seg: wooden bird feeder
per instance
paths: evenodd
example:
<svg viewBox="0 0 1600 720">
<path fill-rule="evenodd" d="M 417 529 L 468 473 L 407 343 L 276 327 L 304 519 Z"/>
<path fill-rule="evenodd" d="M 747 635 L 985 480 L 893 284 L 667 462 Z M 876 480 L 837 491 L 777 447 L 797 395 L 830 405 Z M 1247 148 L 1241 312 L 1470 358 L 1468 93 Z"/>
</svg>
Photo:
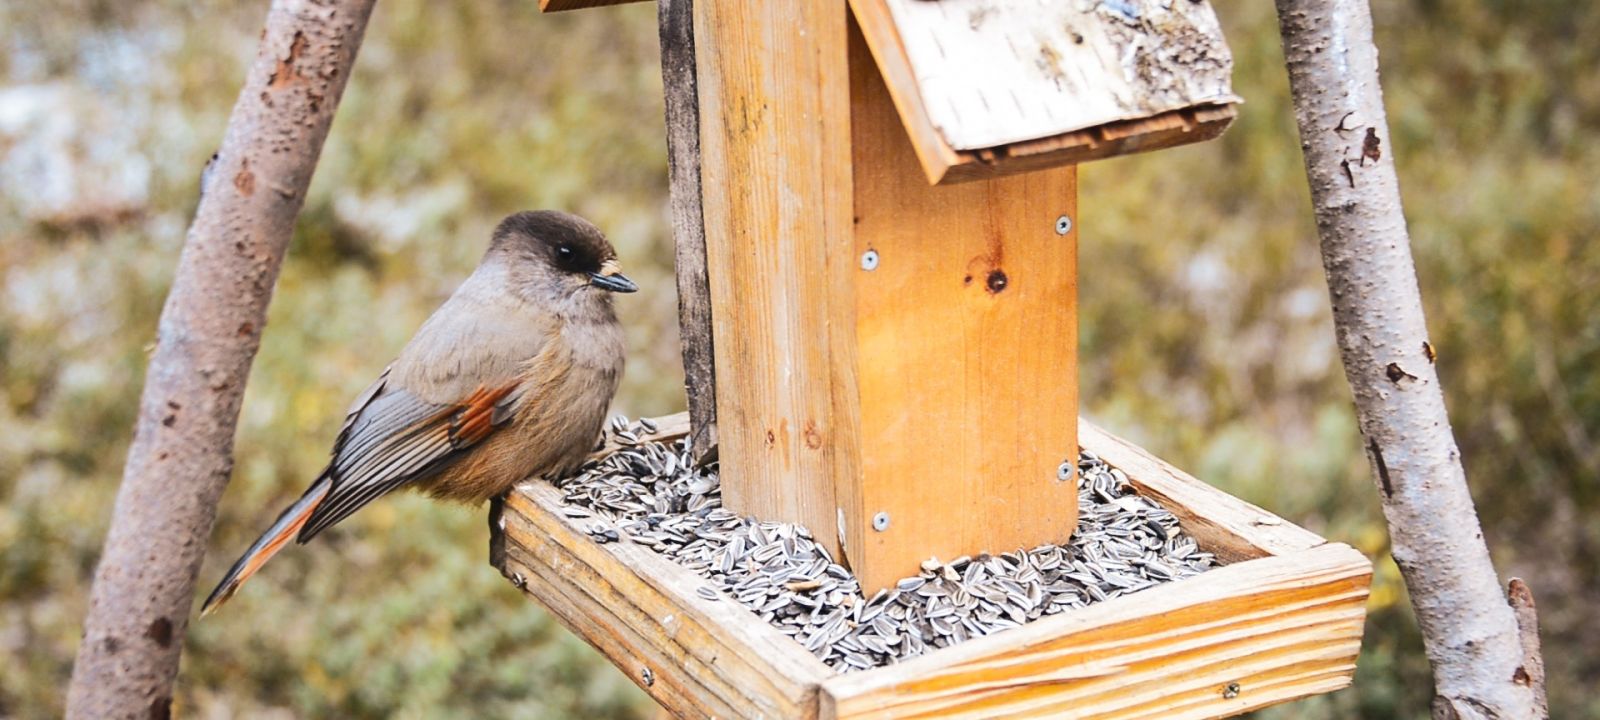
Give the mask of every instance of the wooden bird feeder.
<svg viewBox="0 0 1600 720">
<path fill-rule="evenodd" d="M 606 654 L 672 713 L 685 717 L 1219 717 L 1348 685 L 1359 644 L 1371 566 L 1361 555 L 1221 493 L 1077 419 L 1077 162 L 1213 139 L 1234 119 L 1230 56 L 1210 5 L 1200 0 L 659 0 L 690 435 L 698 453 L 719 458 L 724 504 L 741 515 L 801 524 L 854 571 L 867 595 L 917 571 L 923 561 L 1067 542 L 1077 519 L 1077 487 L 1057 469 L 1080 446 L 1126 472 L 1138 490 L 1167 508 L 1226 567 L 951 647 L 891 667 L 840 675 L 738 604 L 699 599 L 697 576 L 639 545 L 596 545 L 559 513 L 559 492 L 538 482 L 523 485 L 507 503 L 494 562 L 567 625 Z M 546 11 L 614 4 L 620 0 L 540 0 Z"/>
</svg>

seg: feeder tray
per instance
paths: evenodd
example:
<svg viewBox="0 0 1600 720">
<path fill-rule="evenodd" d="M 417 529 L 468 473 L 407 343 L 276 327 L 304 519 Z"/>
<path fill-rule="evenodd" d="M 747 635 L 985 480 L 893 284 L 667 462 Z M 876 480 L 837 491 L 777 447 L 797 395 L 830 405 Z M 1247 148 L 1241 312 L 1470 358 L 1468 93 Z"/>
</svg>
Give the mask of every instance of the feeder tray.
<svg viewBox="0 0 1600 720">
<path fill-rule="evenodd" d="M 602 653 L 676 717 L 859 718 L 965 717 L 1216 718 L 1346 687 L 1355 669 L 1372 569 L 1367 558 L 1197 480 L 1123 440 L 1080 420 L 1080 446 L 1126 474 L 1137 492 L 1170 510 L 1203 550 L 1215 554 L 1221 568 L 1053 616 L 877 669 L 840 674 L 743 606 L 727 599 L 708 601 L 695 592 L 708 581 L 640 544 L 593 542 L 577 521 L 562 516 L 562 492 L 546 482 L 526 482 L 511 493 L 494 527 L 492 559 L 504 575 Z M 657 419 L 661 432 L 647 439 L 672 440 L 687 432 L 686 415 Z"/>
</svg>

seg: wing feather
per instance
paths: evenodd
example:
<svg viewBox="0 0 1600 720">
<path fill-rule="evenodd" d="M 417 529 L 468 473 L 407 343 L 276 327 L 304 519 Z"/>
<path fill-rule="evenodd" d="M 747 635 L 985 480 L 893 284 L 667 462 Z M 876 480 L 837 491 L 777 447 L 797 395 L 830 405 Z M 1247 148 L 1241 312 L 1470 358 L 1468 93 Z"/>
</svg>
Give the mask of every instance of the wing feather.
<svg viewBox="0 0 1600 720">
<path fill-rule="evenodd" d="M 502 409 L 503 400 L 516 394 L 517 382 L 496 388 L 480 387 L 460 402 L 446 405 L 428 402 L 402 388 L 384 387 L 351 416 L 335 447 L 329 471 L 334 486 L 299 532 L 298 541 L 304 543 L 325 529 L 341 521 L 371 501 L 405 485 L 431 476 L 490 435 L 513 415 Z"/>
</svg>

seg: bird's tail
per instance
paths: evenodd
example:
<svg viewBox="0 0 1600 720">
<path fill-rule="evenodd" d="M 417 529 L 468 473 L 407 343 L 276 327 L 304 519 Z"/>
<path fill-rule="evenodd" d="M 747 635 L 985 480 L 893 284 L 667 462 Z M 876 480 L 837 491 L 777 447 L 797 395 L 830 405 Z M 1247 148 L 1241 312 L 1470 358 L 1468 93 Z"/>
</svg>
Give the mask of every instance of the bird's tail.
<svg viewBox="0 0 1600 720">
<path fill-rule="evenodd" d="M 327 495 L 332 486 L 331 478 L 325 474 L 307 490 L 304 495 L 280 515 L 274 523 L 233 565 L 202 605 L 201 616 L 207 615 L 232 597 L 243 583 L 253 575 L 296 534 Z"/>
</svg>

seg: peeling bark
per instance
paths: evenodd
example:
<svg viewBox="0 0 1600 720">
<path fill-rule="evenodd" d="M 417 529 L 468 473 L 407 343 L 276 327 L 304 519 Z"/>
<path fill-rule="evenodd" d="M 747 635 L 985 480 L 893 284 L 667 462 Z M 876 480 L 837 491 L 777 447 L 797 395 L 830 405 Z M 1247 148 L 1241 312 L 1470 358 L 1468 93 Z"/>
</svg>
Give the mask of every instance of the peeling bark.
<svg viewBox="0 0 1600 720">
<path fill-rule="evenodd" d="M 90 598 L 91 603 L 67 695 L 68 718 L 167 718 L 198 572 L 220 496 L 231 474 L 233 437 L 244 389 L 283 256 L 372 9 L 373 0 L 273 0 L 255 60 L 231 116 L 220 152 L 202 175 L 202 193 L 159 324 L 157 346 L 148 369 L 133 440 Z"/>
<path fill-rule="evenodd" d="M 1389 527 L 1393 554 L 1408 588 L 1435 677 L 1435 718 L 1532 718 L 1540 716 L 1516 616 L 1501 589 L 1484 540 L 1450 426 L 1430 344 L 1401 204 L 1366 0 L 1277 0 L 1281 32 L 1343 362 Z"/>
</svg>

